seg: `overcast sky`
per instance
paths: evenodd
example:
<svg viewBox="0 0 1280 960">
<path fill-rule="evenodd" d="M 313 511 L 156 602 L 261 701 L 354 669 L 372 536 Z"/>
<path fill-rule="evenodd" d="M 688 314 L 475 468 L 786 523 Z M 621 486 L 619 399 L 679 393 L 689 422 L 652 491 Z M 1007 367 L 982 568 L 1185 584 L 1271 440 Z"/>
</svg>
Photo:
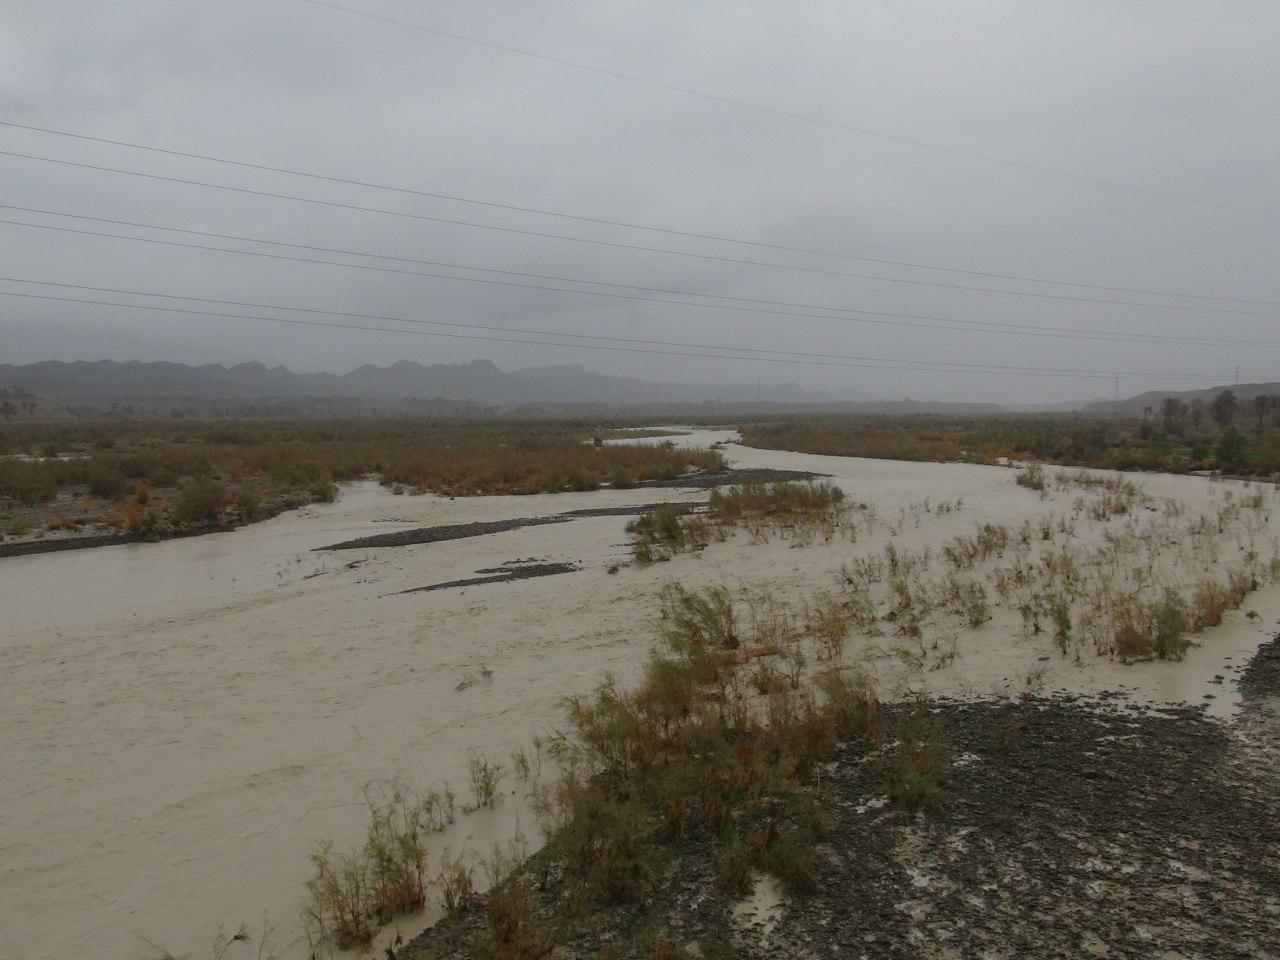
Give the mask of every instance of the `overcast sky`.
<svg viewBox="0 0 1280 960">
<path fill-rule="evenodd" d="M 447 0 L 341 0 L 346 7 L 899 137 L 1221 204 L 1197 204 L 1055 176 L 691 97 L 290 0 L 7 0 L 0 15 L 0 120 L 524 207 L 860 256 L 1121 287 L 1280 302 L 1280 5 L 1272 0 L 1032 0 L 953 3 L 860 0 L 836 3 Z M 778 264 L 767 267 L 608 247 L 237 194 L 0 156 L 0 204 L 401 257 L 717 295 L 944 318 L 925 327 L 751 313 L 477 284 L 67 234 L 0 224 L 0 274 L 9 277 L 365 314 L 852 357 L 1209 376 L 1280 380 L 1280 350 L 1252 345 L 1105 342 L 944 328 L 953 320 L 1136 334 L 1280 341 L 1280 306 L 1183 300 L 996 279 L 706 241 L 251 170 L 0 127 L 0 149 L 470 222 Z M 365 362 L 493 360 L 506 369 L 577 361 L 594 370 L 672 380 L 793 382 L 899 398 L 1047 401 L 1111 396 L 1113 380 L 896 370 L 641 354 L 330 329 L 0 297 L 0 364 L 52 359 L 259 360 L 303 371 L 344 371 Z M 352 262 L 352 258 L 3 210 L 0 218 Z M 832 275 L 813 270 L 1197 308 L 1180 310 L 1018 296 Z M 1181 380 L 1124 379 L 1121 390 L 1213 385 L 1190 375 Z M 395 269 L 450 273 L 422 265 L 362 260 Z M 2 281 L 0 291 L 60 292 Z"/>
</svg>

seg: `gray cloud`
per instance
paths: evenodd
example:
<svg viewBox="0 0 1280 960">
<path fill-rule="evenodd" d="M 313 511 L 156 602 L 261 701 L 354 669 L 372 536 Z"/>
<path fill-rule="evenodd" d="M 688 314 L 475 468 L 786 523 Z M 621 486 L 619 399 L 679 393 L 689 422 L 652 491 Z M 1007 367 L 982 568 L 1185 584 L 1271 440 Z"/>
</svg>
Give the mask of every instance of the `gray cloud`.
<svg viewBox="0 0 1280 960">
<path fill-rule="evenodd" d="M 886 1 L 804 6 L 743 0 L 696 4 L 349 1 L 362 9 L 737 98 L 972 151 L 1263 211 L 1242 213 L 1098 187 L 702 101 L 284 0 L 93 2 L 10 0 L 0 35 L 0 119 L 532 207 L 889 258 L 1126 286 L 1280 301 L 1273 265 L 1280 235 L 1279 7 L 1267 2 L 936 4 Z M 1228 345 L 1113 344 L 763 316 L 446 282 L 0 227 L 4 275 L 261 302 L 599 334 L 924 360 L 1134 371 L 1276 378 L 1276 351 Z M 420 258 L 720 294 L 1014 323 L 1188 336 L 1280 340 L 1276 317 L 1111 306 L 958 291 L 715 263 L 349 212 L 1 158 L 0 203 Z M 818 387 L 854 386 L 885 397 L 1048 400 L 1110 395 L 1110 382 L 816 367 L 360 334 L 1 298 L 0 362 L 101 358 L 279 362 L 300 370 L 343 370 L 364 362 L 452 362 L 487 356 L 505 367 L 575 361 L 597 370 L 679 380 L 794 380 Z M 1077 291 L 742 248 L 304 180 L 0 128 L 1 149 L 501 225 L 888 276 L 1087 295 Z M 1126 381 L 1125 390 L 1206 382 Z"/>
</svg>

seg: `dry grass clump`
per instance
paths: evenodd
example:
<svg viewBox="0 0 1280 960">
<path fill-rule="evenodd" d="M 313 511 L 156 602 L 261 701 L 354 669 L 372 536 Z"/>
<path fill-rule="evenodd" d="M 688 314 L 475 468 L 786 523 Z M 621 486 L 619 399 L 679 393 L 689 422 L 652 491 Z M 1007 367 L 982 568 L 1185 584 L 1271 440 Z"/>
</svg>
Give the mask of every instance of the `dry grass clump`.
<svg viewBox="0 0 1280 960">
<path fill-rule="evenodd" d="M 943 555 L 959 570 L 971 569 L 978 563 L 984 561 L 1008 548 L 1010 540 L 1010 533 L 1007 527 L 986 523 L 980 525 L 973 536 L 958 536 L 943 548 Z"/>
<path fill-rule="evenodd" d="M 1018 473 L 1015 478 L 1015 482 L 1020 486 L 1039 492 L 1045 491 L 1048 485 L 1044 468 L 1039 464 L 1030 464 Z"/>
</svg>

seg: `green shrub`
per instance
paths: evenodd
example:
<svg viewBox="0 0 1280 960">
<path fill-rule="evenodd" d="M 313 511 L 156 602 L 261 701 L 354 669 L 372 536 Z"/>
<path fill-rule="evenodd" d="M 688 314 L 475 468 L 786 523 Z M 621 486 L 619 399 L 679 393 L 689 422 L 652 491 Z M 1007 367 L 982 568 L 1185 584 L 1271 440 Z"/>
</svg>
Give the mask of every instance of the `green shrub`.
<svg viewBox="0 0 1280 960">
<path fill-rule="evenodd" d="M 90 494 L 105 500 L 116 500 L 122 498 L 128 490 L 129 485 L 122 471 L 115 464 L 101 464 L 94 466 L 89 475 L 88 487 Z"/>
<path fill-rule="evenodd" d="M 174 501 L 173 512 L 175 521 L 186 526 L 219 521 L 222 509 L 228 502 L 229 492 L 226 486 L 219 481 L 209 478 L 200 478 L 189 483 L 180 490 Z"/>
<path fill-rule="evenodd" d="M 328 478 L 319 478 L 310 484 L 308 490 L 313 501 L 327 503 L 336 501 L 339 490 L 338 485 Z"/>
</svg>

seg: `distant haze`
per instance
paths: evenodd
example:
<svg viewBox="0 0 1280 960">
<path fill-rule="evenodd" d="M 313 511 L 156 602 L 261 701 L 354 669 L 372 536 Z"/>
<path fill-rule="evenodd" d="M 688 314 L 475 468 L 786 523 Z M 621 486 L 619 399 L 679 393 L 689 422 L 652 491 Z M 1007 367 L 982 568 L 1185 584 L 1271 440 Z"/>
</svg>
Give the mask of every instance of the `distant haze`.
<svg viewBox="0 0 1280 960">
<path fill-rule="evenodd" d="M 0 33 L 0 119 L 491 202 L 866 257 L 1151 291 L 1209 294 L 1234 301 L 1186 300 L 849 260 L 595 224 L 160 155 L 0 126 L 0 149 L 445 219 L 883 278 L 1155 305 L 1103 304 L 802 272 L 557 240 L 246 195 L 0 156 L 0 204 L 397 257 L 393 262 L 0 210 L 0 219 L 379 266 L 376 272 L 0 225 L 2 276 L 392 318 L 380 321 L 203 303 L 199 310 L 442 333 L 437 337 L 0 297 L 0 364 L 102 359 L 231 364 L 253 361 L 309 374 L 406 361 L 427 365 L 489 360 L 505 371 L 576 363 L 610 376 L 692 384 L 784 385 L 839 396 L 1040 403 L 1111 398 L 1119 371 L 1122 396 L 1243 381 L 1277 381 L 1280 336 L 1280 123 L 1280 3 L 1106 2 L 781 4 L 750 0 L 693 4 L 347 0 L 343 6 L 794 113 L 1208 203 L 1118 189 L 818 125 L 603 76 L 291 0 L 146 1 L 8 0 Z M 516 274 L 568 277 L 674 291 L 937 318 L 902 327 L 886 316 L 809 318 L 651 302 L 409 276 L 407 270 L 683 301 L 676 295 L 530 279 Z M 1066 376 L 879 368 L 888 361 L 1056 368 Z M 180 307 L 181 303 L 4 281 L 0 290 Z M 809 354 L 805 363 L 723 357 L 723 346 Z M 558 332 L 557 345 L 466 339 L 538 340 L 537 330 Z M 993 322 L 986 332 L 942 328 L 956 320 Z M 404 260 L 483 266 L 503 274 L 434 267 Z M 1111 342 L 1071 339 L 1064 331 L 1101 331 Z M 1122 342 L 1132 335 L 1184 338 L 1177 342 Z M 409 326 L 394 317 L 475 326 Z M 619 340 L 566 341 L 568 333 Z"/>
</svg>

